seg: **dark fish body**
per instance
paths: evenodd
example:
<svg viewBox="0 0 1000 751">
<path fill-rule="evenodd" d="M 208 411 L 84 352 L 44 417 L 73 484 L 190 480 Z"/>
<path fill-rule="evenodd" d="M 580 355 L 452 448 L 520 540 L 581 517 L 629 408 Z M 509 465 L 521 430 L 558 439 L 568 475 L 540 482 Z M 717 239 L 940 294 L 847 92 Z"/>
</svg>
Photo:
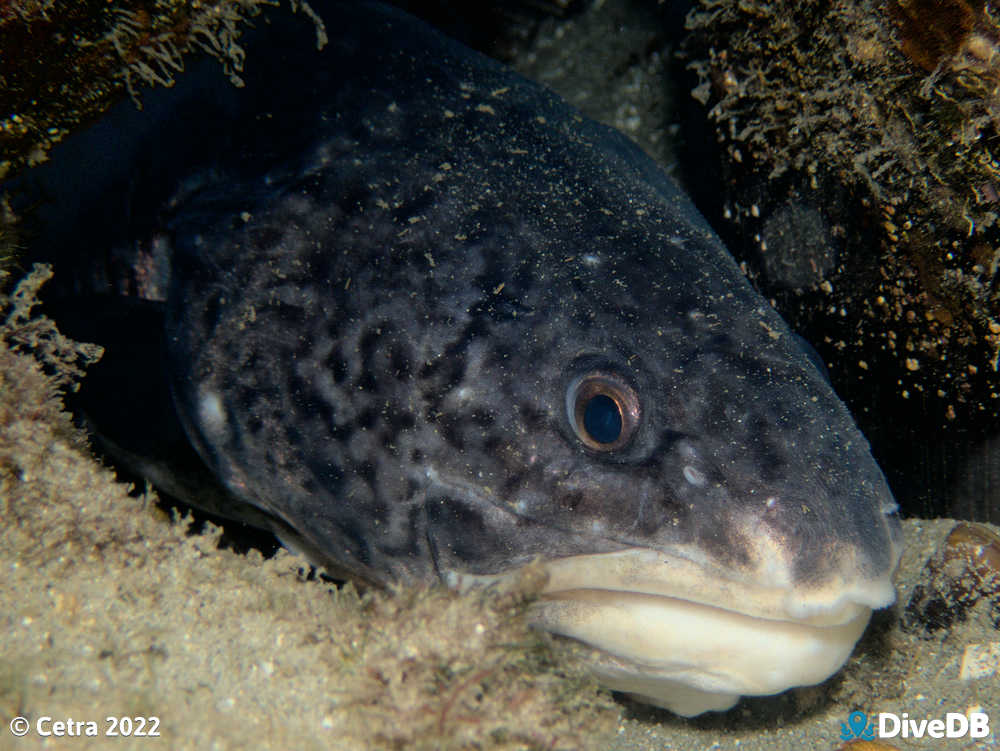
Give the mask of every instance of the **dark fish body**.
<svg viewBox="0 0 1000 751">
<path fill-rule="evenodd" d="M 320 53 L 308 37 L 272 53 L 273 84 L 239 93 L 237 114 L 160 205 L 171 272 L 166 334 L 174 400 L 192 441 L 210 468 L 236 496 L 273 516 L 316 559 L 373 582 L 443 579 L 454 585 L 505 574 L 539 556 L 551 559 L 549 589 L 535 615 L 540 626 L 587 641 L 606 653 L 597 671 L 608 684 L 688 714 L 731 705 L 741 693 L 765 694 L 824 679 L 843 662 L 874 609 L 889 604 L 901 537 L 892 496 L 852 418 L 781 319 L 749 285 L 722 245 L 674 183 L 625 137 L 578 114 L 559 98 L 396 11 L 367 4 L 318 7 L 332 38 Z"/>
</svg>

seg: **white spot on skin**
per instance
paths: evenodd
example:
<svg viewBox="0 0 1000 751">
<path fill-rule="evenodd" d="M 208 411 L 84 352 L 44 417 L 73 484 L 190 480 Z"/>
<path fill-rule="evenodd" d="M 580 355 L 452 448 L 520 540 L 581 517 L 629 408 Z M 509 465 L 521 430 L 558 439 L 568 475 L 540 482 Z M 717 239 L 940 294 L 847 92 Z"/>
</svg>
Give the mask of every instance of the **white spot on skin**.
<svg viewBox="0 0 1000 751">
<path fill-rule="evenodd" d="M 223 433 L 226 425 L 226 413 L 220 395 L 212 391 L 207 391 L 200 394 L 197 407 L 199 419 L 203 430 L 209 434 L 217 436 Z"/>
<path fill-rule="evenodd" d="M 777 497 L 771 496 L 766 499 L 765 504 L 768 509 L 772 509 L 776 506 L 777 502 Z"/>
<path fill-rule="evenodd" d="M 584 265 L 593 268 L 599 266 L 601 262 L 601 260 L 599 256 L 595 254 L 584 254 L 581 258 Z"/>
<path fill-rule="evenodd" d="M 705 475 L 701 471 L 694 467 L 686 464 L 683 468 L 683 474 L 687 482 L 698 487 L 703 487 L 706 483 Z"/>
</svg>

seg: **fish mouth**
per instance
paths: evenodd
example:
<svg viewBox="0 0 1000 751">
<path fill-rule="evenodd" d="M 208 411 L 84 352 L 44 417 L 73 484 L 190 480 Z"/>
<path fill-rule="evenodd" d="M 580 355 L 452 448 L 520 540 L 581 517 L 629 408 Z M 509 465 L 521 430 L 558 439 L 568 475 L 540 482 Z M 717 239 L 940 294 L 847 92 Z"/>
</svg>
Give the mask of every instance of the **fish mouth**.
<svg viewBox="0 0 1000 751">
<path fill-rule="evenodd" d="M 545 562 L 549 581 L 528 614 L 533 626 L 582 642 L 595 650 L 591 667 L 602 685 L 685 716 L 731 708 L 742 695 L 773 695 L 792 687 L 817 684 L 834 674 L 846 661 L 868 623 L 873 609 L 890 604 L 896 598 L 888 575 L 850 582 L 833 578 L 821 584 L 788 584 L 780 574 L 772 581 L 727 575 L 683 548 L 669 551 L 634 548 L 616 552 L 568 557 Z"/>
</svg>

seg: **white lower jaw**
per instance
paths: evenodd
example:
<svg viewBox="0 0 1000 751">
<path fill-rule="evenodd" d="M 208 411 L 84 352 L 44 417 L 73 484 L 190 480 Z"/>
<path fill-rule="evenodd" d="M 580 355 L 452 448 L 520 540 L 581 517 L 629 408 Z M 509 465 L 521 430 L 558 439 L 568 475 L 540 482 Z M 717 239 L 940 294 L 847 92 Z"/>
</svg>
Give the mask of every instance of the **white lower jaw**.
<svg viewBox="0 0 1000 751">
<path fill-rule="evenodd" d="M 854 576 L 852 562 L 832 559 L 828 579 L 810 587 L 793 585 L 790 572 L 773 561 L 767 570 L 726 571 L 698 560 L 697 552 L 681 548 L 657 551 L 635 548 L 617 552 L 555 559 L 544 563 L 549 582 L 530 613 L 536 627 L 581 641 L 597 650 L 592 668 L 605 686 L 686 716 L 730 708 L 742 695 L 768 695 L 824 681 L 843 665 L 868 622 L 873 608 L 890 605 L 895 597 L 888 571 L 872 579 Z M 503 579 L 511 574 L 483 576 L 446 572 L 447 583 L 459 589 Z"/>
<path fill-rule="evenodd" d="M 561 591 L 544 597 L 532 611 L 532 621 L 541 628 L 582 641 L 603 653 L 593 668 L 602 684 L 613 690 L 622 691 L 685 716 L 732 707 L 741 695 L 769 695 L 792 687 L 820 683 L 843 665 L 869 620 L 871 611 L 866 608 L 850 621 L 834 626 L 818 626 L 788 621 L 769 620 L 667 597 L 602 590 Z"/>
</svg>

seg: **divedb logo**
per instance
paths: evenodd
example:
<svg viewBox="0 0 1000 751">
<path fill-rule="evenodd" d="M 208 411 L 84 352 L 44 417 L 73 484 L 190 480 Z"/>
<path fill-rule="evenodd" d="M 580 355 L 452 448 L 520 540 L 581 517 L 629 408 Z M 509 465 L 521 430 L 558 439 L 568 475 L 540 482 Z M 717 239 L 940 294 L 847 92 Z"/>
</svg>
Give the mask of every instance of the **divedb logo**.
<svg viewBox="0 0 1000 751">
<path fill-rule="evenodd" d="M 906 713 L 899 715 L 892 713 L 879 713 L 876 719 L 870 721 L 864 712 L 856 711 L 849 715 L 847 722 L 841 724 L 841 740 L 861 739 L 870 740 L 876 737 L 885 738 L 929 738 L 933 739 L 948 738 L 986 738 L 990 733 L 988 714 L 982 712 L 971 712 L 967 713 L 951 712 L 946 713 L 943 719 L 913 719 Z"/>
</svg>

